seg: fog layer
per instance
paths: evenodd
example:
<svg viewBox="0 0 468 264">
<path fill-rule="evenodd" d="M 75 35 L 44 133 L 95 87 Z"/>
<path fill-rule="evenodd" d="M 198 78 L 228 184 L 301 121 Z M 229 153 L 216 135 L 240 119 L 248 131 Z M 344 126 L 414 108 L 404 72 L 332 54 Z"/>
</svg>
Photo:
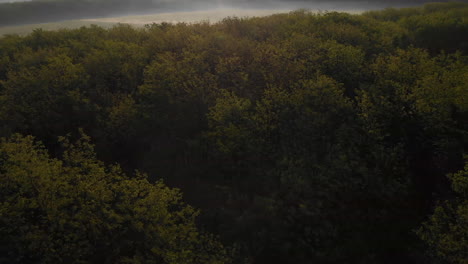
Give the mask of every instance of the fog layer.
<svg viewBox="0 0 468 264">
<path fill-rule="evenodd" d="M 27 2 L 20 2 L 0 3 L 0 26 L 51 22 L 74 19 L 95 18 L 129 15 L 159 13 L 165 12 L 210 10 L 218 8 L 265 9 L 285 9 L 289 10 L 303 8 L 317 10 L 334 10 L 339 11 L 379 9 L 389 7 L 395 7 L 412 6 L 435 1 L 417 0 L 408 1 L 400 0 L 384 1 L 344 0 L 308 0 L 298 1 L 284 0 L 280 1 L 276 0 L 200 0 L 196 1 L 192 0 L 34 0 Z M 4 2 L 8 0 L 0 0 Z"/>
</svg>

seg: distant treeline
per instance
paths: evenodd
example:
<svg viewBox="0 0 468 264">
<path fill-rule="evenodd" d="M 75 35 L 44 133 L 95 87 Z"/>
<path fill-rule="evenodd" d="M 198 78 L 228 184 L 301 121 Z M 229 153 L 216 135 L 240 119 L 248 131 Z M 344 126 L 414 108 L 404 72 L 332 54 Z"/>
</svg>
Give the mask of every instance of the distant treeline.
<svg viewBox="0 0 468 264">
<path fill-rule="evenodd" d="M 302 3 L 305 5 L 309 5 L 313 8 L 313 3 L 317 3 L 317 5 L 340 2 L 347 4 L 347 8 L 352 8 L 357 5 L 361 8 L 380 6 L 385 7 L 398 7 L 415 5 L 434 1 L 420 0 L 394 0 L 390 1 L 382 0 L 367 1 L 359 0 L 334 0 L 330 1 L 318 0 L 312 0 L 294 1 L 286 0 L 282 1 L 272 0 L 227 0 L 223 1 L 213 0 L 191 1 L 187 0 L 80 0 L 34 0 L 29 2 L 0 3 L 0 26 L 41 23 L 75 19 L 90 18 L 137 13 L 160 12 L 166 10 L 191 10 L 202 7 L 215 7 L 219 4 L 226 4 L 229 6 L 234 6 L 238 5 L 242 7 L 249 6 L 260 8 L 270 8 L 274 7 L 280 3 Z"/>
<path fill-rule="evenodd" d="M 95 26 L 52 32 L 37 30 L 27 36 L 8 35 L 0 39 L 0 263 L 188 263 L 323 264 L 468 263 L 468 3 L 437 3 L 421 7 L 367 12 L 361 15 L 332 12 L 310 13 L 304 10 L 252 19 L 228 18 L 216 24 L 153 24 L 139 30 L 123 24 L 107 30 Z"/>
</svg>

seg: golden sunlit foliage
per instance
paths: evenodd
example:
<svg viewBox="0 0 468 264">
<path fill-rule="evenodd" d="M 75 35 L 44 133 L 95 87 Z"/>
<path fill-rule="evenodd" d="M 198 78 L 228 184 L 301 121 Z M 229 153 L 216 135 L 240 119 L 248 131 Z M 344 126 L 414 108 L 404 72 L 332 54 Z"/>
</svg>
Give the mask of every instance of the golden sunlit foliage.
<svg viewBox="0 0 468 264">
<path fill-rule="evenodd" d="M 15 135 L 8 140 L 2 139 L 0 146 L 0 187 L 1 192 L 0 217 L 0 227 L 1 263 L 146 263 L 150 262 L 165 263 L 226 263 L 222 246 L 207 236 L 201 235 L 197 229 L 194 221 L 199 212 L 181 202 L 181 193 L 176 189 L 170 189 L 161 182 L 149 183 L 145 175 L 138 173 L 133 176 L 126 176 L 119 166 L 106 166 L 97 159 L 88 137 L 84 136 L 73 145 L 65 138 L 61 139 L 64 150 L 62 159 L 51 158 L 43 146 L 32 138 Z"/>
</svg>

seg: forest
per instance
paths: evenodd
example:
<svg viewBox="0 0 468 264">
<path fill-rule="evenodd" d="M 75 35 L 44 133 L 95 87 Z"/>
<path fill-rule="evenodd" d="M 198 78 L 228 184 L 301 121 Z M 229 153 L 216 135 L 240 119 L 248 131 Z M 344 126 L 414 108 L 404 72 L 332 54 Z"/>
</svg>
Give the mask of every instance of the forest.
<svg viewBox="0 0 468 264">
<path fill-rule="evenodd" d="M 107 29 L 94 26 L 71 30 L 45 31 L 38 29 L 26 36 L 8 35 L 0 38 L 0 263 L 112 263 L 217 264 L 334 263 L 391 264 L 395 263 L 468 264 L 468 3 L 428 3 L 419 7 L 370 11 L 357 15 L 334 12 L 311 12 L 306 10 L 255 18 L 229 17 L 218 23 L 171 24 L 165 23 L 136 28 L 123 24 Z"/>
</svg>

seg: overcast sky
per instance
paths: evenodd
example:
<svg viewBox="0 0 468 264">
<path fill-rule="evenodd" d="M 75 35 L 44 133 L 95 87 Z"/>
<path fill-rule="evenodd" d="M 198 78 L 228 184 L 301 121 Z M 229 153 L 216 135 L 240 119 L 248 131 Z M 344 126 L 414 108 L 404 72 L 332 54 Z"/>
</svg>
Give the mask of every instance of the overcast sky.
<svg viewBox="0 0 468 264">
<path fill-rule="evenodd" d="M 0 3 L 15 2 L 24 2 L 24 0 L 0 0 Z"/>
<path fill-rule="evenodd" d="M 194 11 L 198 11 L 231 8 L 245 9 L 278 9 L 291 10 L 303 8 L 312 10 L 333 11 L 360 11 L 374 9 L 380 9 L 388 7 L 399 7 L 420 5 L 427 2 L 439 1 L 443 2 L 445 0 L 32 0 L 43 3 L 6 6 L 8 5 L 2 5 L 6 8 L 0 8 L 0 26 L 54 22 L 73 19 L 98 18 L 128 15 L 137 15 L 169 12 Z M 13 2 L 26 2 L 23 0 L 0 0 L 0 3 Z M 464 3 L 468 0 L 462 0 Z"/>
</svg>

